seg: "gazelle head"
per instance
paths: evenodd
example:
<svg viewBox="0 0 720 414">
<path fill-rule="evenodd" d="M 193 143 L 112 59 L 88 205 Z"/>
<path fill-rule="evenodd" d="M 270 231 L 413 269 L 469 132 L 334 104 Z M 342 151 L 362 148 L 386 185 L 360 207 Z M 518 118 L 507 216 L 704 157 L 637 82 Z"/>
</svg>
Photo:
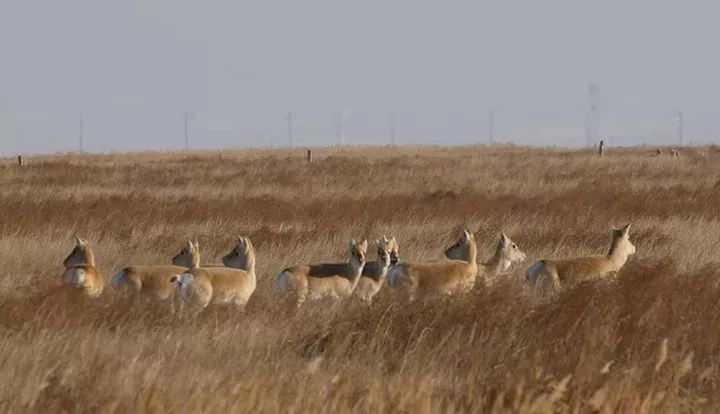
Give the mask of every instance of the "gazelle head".
<svg viewBox="0 0 720 414">
<path fill-rule="evenodd" d="M 475 260 L 477 253 L 477 248 L 474 237 L 467 229 L 461 231 L 459 239 L 451 246 L 445 250 L 445 255 L 448 259 L 466 261 Z"/>
<path fill-rule="evenodd" d="M 348 248 L 349 259 L 351 264 L 354 264 L 359 267 L 364 265 L 366 261 L 366 255 L 368 244 L 366 239 L 362 243 L 358 243 L 353 239 L 349 241 Z"/>
<path fill-rule="evenodd" d="M 200 253 L 199 244 L 197 241 L 193 242 L 191 240 L 187 240 L 187 242 L 181 250 L 172 260 L 172 264 L 177 266 L 181 266 L 189 268 L 194 268 L 199 267 L 200 263 Z"/>
<path fill-rule="evenodd" d="M 248 237 L 238 236 L 236 238 L 236 246 L 227 254 L 222 259 L 223 264 L 227 267 L 248 270 L 248 271 L 255 266 L 255 253 L 253 245 Z"/>
<path fill-rule="evenodd" d="M 636 252 L 636 248 L 629 239 L 630 223 L 620 228 L 613 228 L 613 237 L 611 246 L 608 255 L 611 256 L 616 255 L 622 258 L 626 258 Z"/>
<path fill-rule="evenodd" d="M 392 260 L 393 239 L 388 239 L 383 235 L 382 239 L 376 240 L 377 252 L 377 260 L 379 264 L 383 267 L 387 267 L 391 264 Z"/>
<path fill-rule="evenodd" d="M 65 267 L 77 265 L 84 264 L 94 265 L 94 256 L 91 248 L 89 244 L 84 240 L 76 236 L 75 239 L 75 245 L 73 249 L 66 259 L 62 262 Z"/>
<path fill-rule="evenodd" d="M 394 266 L 398 264 L 400 259 L 399 256 L 399 247 L 398 242 L 397 242 L 395 237 L 393 236 L 390 240 L 391 245 L 390 258 L 390 264 Z"/>
<path fill-rule="evenodd" d="M 515 262 L 523 262 L 526 258 L 526 254 L 522 251 L 520 249 L 516 243 L 508 237 L 502 232 L 498 240 L 497 250 L 496 254 L 506 262 L 508 266 Z"/>
</svg>

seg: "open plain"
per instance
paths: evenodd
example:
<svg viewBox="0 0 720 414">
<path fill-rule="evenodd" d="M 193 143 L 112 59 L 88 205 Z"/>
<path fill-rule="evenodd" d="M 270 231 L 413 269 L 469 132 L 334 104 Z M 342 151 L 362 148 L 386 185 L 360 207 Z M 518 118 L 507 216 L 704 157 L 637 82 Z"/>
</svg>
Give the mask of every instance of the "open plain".
<svg viewBox="0 0 720 414">
<path fill-rule="evenodd" d="M 326 413 L 351 412 L 718 412 L 720 401 L 720 151 L 714 147 L 680 149 L 680 157 L 652 156 L 653 148 L 610 149 L 602 160 L 592 152 L 501 146 L 450 148 L 392 147 L 315 149 L 308 165 L 303 149 L 26 157 L 23 168 L 6 158 L 0 167 L 0 412 L 303 412 Z M 500 231 L 508 234 L 528 256 L 489 286 L 478 286 L 467 295 L 406 303 L 385 285 L 369 306 L 357 300 L 307 302 L 300 310 L 279 301 L 274 278 L 285 266 L 344 259 L 348 239 L 371 240 L 368 259 L 375 260 L 373 242 L 384 235 L 398 238 L 401 262 L 439 260 L 463 227 L 473 231 L 478 242 L 480 261 L 489 259 Z M 95 300 L 62 287 L 63 258 L 71 251 L 75 234 L 90 242 L 107 281 L 115 271 L 131 264 L 168 264 L 188 238 L 199 239 L 203 263 L 215 263 L 234 246 L 236 235 L 248 236 L 256 248 L 258 285 L 243 314 L 233 307 L 210 306 L 196 317 L 148 299 L 125 297 L 109 287 Z M 632 223 L 632 241 L 638 249 L 615 279 L 567 288 L 546 303 L 533 299 L 524 283 L 524 269 L 537 259 L 607 253 L 612 227 Z"/>
</svg>

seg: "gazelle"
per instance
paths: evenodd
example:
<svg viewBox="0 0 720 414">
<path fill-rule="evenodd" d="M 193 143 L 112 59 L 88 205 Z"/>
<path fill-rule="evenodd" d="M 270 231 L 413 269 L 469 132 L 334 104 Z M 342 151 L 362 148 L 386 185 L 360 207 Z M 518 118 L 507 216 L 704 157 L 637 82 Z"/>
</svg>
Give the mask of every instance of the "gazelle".
<svg viewBox="0 0 720 414">
<path fill-rule="evenodd" d="M 301 306 L 306 299 L 316 300 L 325 297 L 331 297 L 337 299 L 351 296 L 359 281 L 366 261 L 367 240 L 357 243 L 353 238 L 348 245 L 348 262 L 340 264 L 327 264 L 296 266 L 289 267 L 280 272 L 276 278 L 276 284 L 280 292 L 286 296 L 291 294 L 295 296 L 297 306 Z"/>
<path fill-rule="evenodd" d="M 616 273 L 621 269 L 631 255 L 636 252 L 636 248 L 629 239 L 630 223 L 619 229 L 614 228 L 611 245 L 607 255 L 563 259 L 541 260 L 530 266 L 526 272 L 526 279 L 542 297 L 549 297 L 562 286 L 569 286 L 584 281 L 603 278 Z"/>
<path fill-rule="evenodd" d="M 179 274 L 188 269 L 187 265 L 141 265 L 127 267 L 116 273 L 111 279 L 111 283 L 114 288 L 135 292 L 149 294 L 157 299 L 164 300 L 170 299 L 174 296 L 176 289 L 175 284 L 171 283 L 171 278 L 175 275 Z M 180 256 L 185 248 L 177 255 Z M 199 256 L 196 263 L 199 265 Z"/>
<path fill-rule="evenodd" d="M 394 261 L 399 260 L 396 247 L 397 243 L 394 237 L 389 240 L 384 236 L 381 240 L 376 240 L 377 250 L 377 260 L 372 262 L 367 262 L 363 268 L 361 276 L 354 292 L 363 302 L 371 302 L 374 295 L 376 295 L 382 287 L 393 259 L 393 252 L 395 252 Z"/>
<path fill-rule="evenodd" d="M 443 294 L 448 295 L 458 292 L 466 292 L 473 288 L 478 269 L 476 261 L 477 257 L 477 248 L 474 236 L 467 231 L 463 230 L 458 241 L 453 247 L 462 253 L 465 260 L 452 260 L 445 262 L 421 263 L 423 264 L 403 263 L 391 268 L 388 274 L 388 285 L 403 290 L 407 293 L 410 300 L 414 300 L 419 295 Z"/>
<path fill-rule="evenodd" d="M 523 262 L 526 258 L 526 254 L 520 250 L 517 244 L 503 233 L 500 234 L 495 251 L 494 256 L 484 263 L 479 264 L 477 277 L 484 283 L 492 282 L 494 278 L 506 271 L 514 262 Z M 445 250 L 445 256 L 450 259 L 457 260 L 469 260 L 469 249 L 458 242 Z"/>
<path fill-rule="evenodd" d="M 195 264 L 199 262 L 199 247 L 197 243 L 188 242 L 188 247 L 195 252 L 198 260 L 194 262 L 194 267 L 170 278 L 171 283 L 175 284 L 180 297 L 190 302 L 199 311 L 211 303 L 218 304 L 234 304 L 241 309 L 245 307 L 250 297 L 255 290 L 257 282 L 255 270 L 255 250 L 249 238 L 238 236 L 236 246 L 222 260 L 227 267 L 200 267 Z"/>
<path fill-rule="evenodd" d="M 90 245 L 84 240 L 77 236 L 75 246 L 63 263 L 65 270 L 63 275 L 64 283 L 82 288 L 85 294 L 91 297 L 97 297 L 101 295 L 105 285 L 104 278 L 101 272 L 95 265 L 95 261 L 94 254 Z"/>
</svg>

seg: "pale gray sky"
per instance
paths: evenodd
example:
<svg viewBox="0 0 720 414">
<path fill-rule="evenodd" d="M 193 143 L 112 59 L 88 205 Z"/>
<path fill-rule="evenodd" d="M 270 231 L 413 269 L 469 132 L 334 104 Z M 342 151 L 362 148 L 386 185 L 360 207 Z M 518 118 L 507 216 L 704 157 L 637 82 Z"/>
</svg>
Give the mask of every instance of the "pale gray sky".
<svg viewBox="0 0 720 414">
<path fill-rule="evenodd" d="M 191 134 L 193 147 L 286 145 L 283 113 L 293 110 L 298 145 L 333 143 L 335 111 L 345 109 L 347 143 L 386 143 L 391 114 L 396 113 L 398 142 L 465 144 L 487 139 L 487 109 L 494 109 L 497 138 L 518 143 L 571 145 L 583 143 L 588 81 L 596 82 L 600 89 L 599 132 L 620 141 L 670 142 L 675 138 L 674 113 L 680 108 L 685 114 L 688 140 L 720 140 L 720 59 L 718 52 L 720 2 L 697 0 L 514 1 L 330 0 L 185 1 L 4 0 L 0 6 L 0 153 L 70 151 L 77 146 L 79 112 L 84 112 L 87 149 L 95 151 L 181 148 L 183 141 L 182 111 L 192 110 Z"/>
</svg>

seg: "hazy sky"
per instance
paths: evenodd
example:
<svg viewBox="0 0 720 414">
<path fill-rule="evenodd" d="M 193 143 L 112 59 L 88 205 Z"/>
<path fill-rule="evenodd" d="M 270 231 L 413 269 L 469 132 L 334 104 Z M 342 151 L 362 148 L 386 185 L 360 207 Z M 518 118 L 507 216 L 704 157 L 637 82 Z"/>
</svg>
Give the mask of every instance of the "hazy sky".
<svg viewBox="0 0 720 414">
<path fill-rule="evenodd" d="M 391 114 L 396 114 L 398 142 L 465 144 L 487 139 L 487 110 L 494 109 L 496 138 L 518 143 L 572 145 L 583 144 L 588 82 L 599 85 L 598 131 L 621 142 L 671 142 L 675 135 L 674 111 L 684 111 L 688 140 L 720 140 L 720 58 L 718 52 L 720 2 L 692 0 L 519 1 L 327 0 L 190 1 L 2 0 L 0 6 L 0 153 L 69 151 L 77 147 L 79 112 L 84 112 L 86 147 L 93 151 L 182 148 L 184 110 L 192 111 L 191 140 L 192 147 L 287 145 L 284 113 L 293 110 L 297 145 L 334 143 L 336 111 L 346 110 L 345 131 L 347 143 L 380 143 L 388 141 Z"/>
</svg>

